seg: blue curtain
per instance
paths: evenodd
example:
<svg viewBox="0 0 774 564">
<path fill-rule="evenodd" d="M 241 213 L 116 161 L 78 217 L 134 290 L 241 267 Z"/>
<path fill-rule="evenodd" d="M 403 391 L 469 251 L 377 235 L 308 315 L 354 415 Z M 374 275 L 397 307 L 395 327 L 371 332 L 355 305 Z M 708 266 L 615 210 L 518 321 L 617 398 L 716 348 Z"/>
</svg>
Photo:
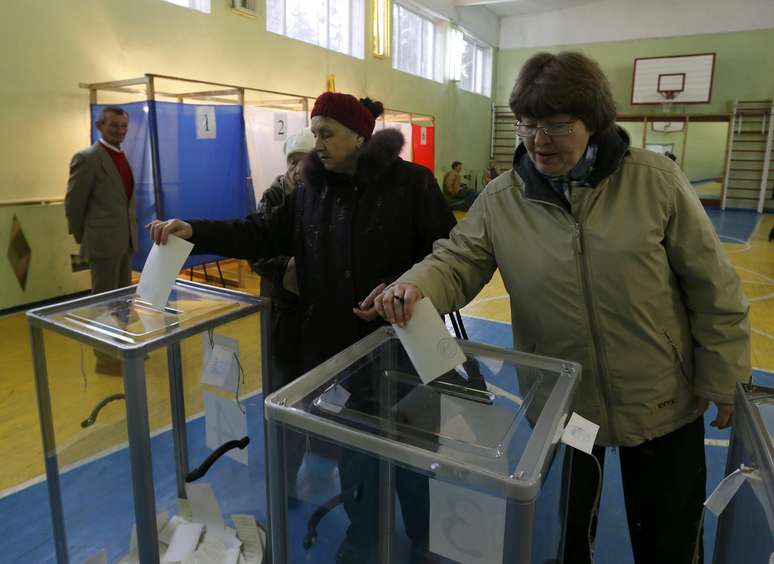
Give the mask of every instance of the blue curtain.
<svg viewBox="0 0 774 564">
<path fill-rule="evenodd" d="M 140 249 L 133 257 L 133 269 L 141 271 L 152 245 L 144 226 L 156 218 L 156 203 L 151 162 L 150 137 L 154 133 L 149 124 L 149 111 L 155 110 L 158 136 L 161 194 L 160 203 L 161 219 L 175 218 L 190 219 L 232 219 L 241 218 L 255 211 L 255 197 L 249 178 L 249 168 L 245 138 L 242 106 L 210 106 L 214 115 L 215 138 L 197 139 L 196 116 L 198 105 L 161 102 L 136 102 L 118 105 L 129 112 L 129 129 L 123 147 L 134 173 Z M 211 262 L 221 257 L 202 255 L 189 257 L 185 267 Z M 92 105 L 92 123 L 96 120 L 105 104 Z M 92 143 L 98 139 L 100 133 L 92 125 Z"/>
<path fill-rule="evenodd" d="M 209 106 L 216 119 L 208 125 L 215 130 L 215 138 L 197 138 L 197 109 L 203 106 L 163 102 L 155 102 L 161 168 L 160 173 L 162 188 L 162 211 L 165 218 L 210 219 L 234 219 L 241 218 L 255 211 L 255 197 L 250 181 L 244 127 L 243 111 L 241 105 L 227 106 Z M 191 256 L 185 266 L 197 265 L 215 260 L 220 257 L 208 256 Z"/>
</svg>

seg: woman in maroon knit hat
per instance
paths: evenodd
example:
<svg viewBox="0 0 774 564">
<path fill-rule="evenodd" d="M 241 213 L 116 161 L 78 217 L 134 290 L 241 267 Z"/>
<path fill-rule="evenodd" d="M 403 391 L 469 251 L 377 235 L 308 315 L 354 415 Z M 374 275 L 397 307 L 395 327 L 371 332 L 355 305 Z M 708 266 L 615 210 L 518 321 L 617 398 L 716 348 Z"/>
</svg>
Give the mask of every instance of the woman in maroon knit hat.
<svg viewBox="0 0 774 564">
<path fill-rule="evenodd" d="M 405 140 L 399 131 L 388 128 L 373 135 L 375 120 L 384 111 L 381 103 L 340 93 L 323 93 L 313 107 L 311 128 L 316 138 L 315 150 L 309 154 L 303 165 L 303 179 L 284 204 L 269 214 L 254 214 L 242 220 L 226 221 L 195 220 L 186 222 L 176 219 L 151 223 L 150 238 L 163 245 L 171 233 L 195 243 L 194 254 L 211 254 L 253 260 L 283 255 L 295 257 L 299 295 L 303 316 L 303 342 L 298 353 L 303 357 L 303 370 L 308 371 L 384 324 L 375 311 L 373 300 L 387 284 L 431 252 L 434 240 L 446 238 L 456 222 L 430 169 L 402 160 L 399 155 Z M 348 451 L 339 461 L 342 491 L 358 491 L 345 497 L 345 508 L 351 520 L 345 539 L 337 551 L 336 564 L 368 564 L 376 562 L 378 511 L 376 500 L 378 470 L 375 459 Z M 412 542 L 411 564 L 428 562 L 429 499 L 426 479 L 397 469 L 396 485 L 404 517 L 405 529 Z M 352 389 L 350 402 L 368 398 L 369 389 Z M 273 381 L 268 392 L 277 389 Z"/>
</svg>

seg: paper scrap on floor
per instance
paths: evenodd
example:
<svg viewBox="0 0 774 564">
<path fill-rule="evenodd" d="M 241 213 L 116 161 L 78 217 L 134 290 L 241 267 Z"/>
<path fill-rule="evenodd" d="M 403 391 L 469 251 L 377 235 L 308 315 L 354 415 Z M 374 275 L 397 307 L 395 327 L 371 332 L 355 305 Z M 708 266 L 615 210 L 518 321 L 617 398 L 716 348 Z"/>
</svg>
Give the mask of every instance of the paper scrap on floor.
<svg viewBox="0 0 774 564">
<path fill-rule="evenodd" d="M 431 301 L 426 297 L 415 304 L 414 310 L 411 320 L 402 328 L 394 324 L 394 329 L 423 383 L 428 383 L 463 363 L 466 359 L 455 338 L 450 335 L 446 326 Z"/>
<path fill-rule="evenodd" d="M 153 245 L 143 268 L 138 286 L 136 291 L 142 299 L 152 304 L 156 308 L 161 309 L 165 307 L 176 278 L 193 248 L 193 244 L 175 236 L 170 236 L 166 245 Z"/>
</svg>

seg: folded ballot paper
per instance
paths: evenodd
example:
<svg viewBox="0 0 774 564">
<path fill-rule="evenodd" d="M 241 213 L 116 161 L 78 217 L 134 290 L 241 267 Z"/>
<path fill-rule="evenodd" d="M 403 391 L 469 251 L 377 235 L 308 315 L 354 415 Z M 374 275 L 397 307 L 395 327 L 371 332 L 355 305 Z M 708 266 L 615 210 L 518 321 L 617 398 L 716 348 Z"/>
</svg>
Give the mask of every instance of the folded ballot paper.
<svg viewBox="0 0 774 564">
<path fill-rule="evenodd" d="M 166 513 L 157 514 L 157 524 L 160 560 L 162 564 L 180 563 L 185 564 L 261 564 L 266 544 L 266 533 L 257 523 L 253 515 L 231 514 L 234 529 L 225 524 L 216 499 L 209 484 L 186 484 L 187 500 L 179 500 L 180 513 L 169 519 Z M 129 553 L 120 560 L 120 564 L 139 564 L 136 531 L 133 527 Z"/>
<path fill-rule="evenodd" d="M 410 321 L 402 328 L 394 324 L 394 329 L 423 383 L 427 384 L 463 363 L 466 358 L 454 337 L 450 335 L 445 324 L 430 300 L 426 297 L 415 304 L 414 312 Z"/>
<path fill-rule="evenodd" d="M 166 305 L 174 283 L 185 262 L 193 248 L 193 244 L 175 236 L 170 236 L 166 245 L 154 244 L 144 264 L 137 290 L 140 297 L 159 309 L 163 309 Z"/>
</svg>

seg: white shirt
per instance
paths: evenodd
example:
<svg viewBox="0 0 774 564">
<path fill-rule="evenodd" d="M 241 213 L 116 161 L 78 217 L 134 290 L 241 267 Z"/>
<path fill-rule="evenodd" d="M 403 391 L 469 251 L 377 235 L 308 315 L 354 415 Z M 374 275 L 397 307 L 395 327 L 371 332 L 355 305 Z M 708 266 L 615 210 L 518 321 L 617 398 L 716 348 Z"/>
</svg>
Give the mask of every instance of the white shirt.
<svg viewBox="0 0 774 564">
<path fill-rule="evenodd" d="M 111 144 L 106 141 L 101 137 L 100 136 L 99 141 L 100 143 L 116 152 L 122 152 L 122 149 Z"/>
</svg>

